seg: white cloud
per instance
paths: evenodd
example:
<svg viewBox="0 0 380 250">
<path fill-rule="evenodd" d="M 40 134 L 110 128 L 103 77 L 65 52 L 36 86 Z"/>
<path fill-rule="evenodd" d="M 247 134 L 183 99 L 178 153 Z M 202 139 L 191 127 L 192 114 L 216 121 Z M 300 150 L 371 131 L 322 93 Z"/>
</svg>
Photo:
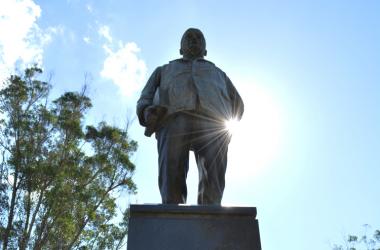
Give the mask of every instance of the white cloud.
<svg viewBox="0 0 380 250">
<path fill-rule="evenodd" d="M 108 26 L 104 25 L 100 27 L 98 31 L 99 35 L 103 37 L 110 43 L 112 43 L 112 38 L 110 34 L 110 30 Z"/>
<path fill-rule="evenodd" d="M 51 34 L 58 35 L 62 35 L 60 36 L 64 35 L 65 31 L 65 30 L 64 26 L 60 26 L 62 25 L 54 27 L 49 27 L 46 32 L 46 33 Z"/>
<path fill-rule="evenodd" d="M 104 61 L 103 68 L 99 74 L 104 78 L 109 79 L 120 88 L 121 93 L 126 96 L 132 95 L 134 92 L 138 91 L 145 82 L 147 69 L 144 61 L 137 56 L 140 51 L 140 49 L 135 42 L 124 43 L 120 41 L 114 43 L 110 33 L 110 28 L 106 25 L 101 25 L 97 33 L 102 37 L 106 39 L 106 43 L 102 46 L 107 56 Z M 119 49 L 114 50 L 115 46 Z"/>
<path fill-rule="evenodd" d="M 83 41 L 87 44 L 90 44 L 90 38 L 88 37 L 83 37 Z"/>
<path fill-rule="evenodd" d="M 33 63 L 42 64 L 43 48 L 44 45 L 51 41 L 52 35 L 58 32 L 57 28 L 50 28 L 45 31 L 41 30 L 36 23 L 41 14 L 41 8 L 31 0 L 2 0 L 0 11 L 0 86 L 8 75 L 14 71 L 15 67 L 23 68 Z"/>
<path fill-rule="evenodd" d="M 88 12 L 92 13 L 93 12 L 93 8 L 91 4 L 86 4 L 86 8 Z"/>
<path fill-rule="evenodd" d="M 114 84 L 120 88 L 122 94 L 127 96 L 132 94 L 139 89 L 145 81 L 147 68 L 144 61 L 138 58 L 137 54 L 140 50 L 136 44 L 137 43 L 132 42 L 124 44 L 124 46 L 122 42 L 119 42 L 119 49 L 114 52 L 108 45 L 104 45 L 103 48 L 106 52 L 107 56 L 104 62 L 102 71 L 100 73 L 102 77 L 112 80 Z"/>
</svg>

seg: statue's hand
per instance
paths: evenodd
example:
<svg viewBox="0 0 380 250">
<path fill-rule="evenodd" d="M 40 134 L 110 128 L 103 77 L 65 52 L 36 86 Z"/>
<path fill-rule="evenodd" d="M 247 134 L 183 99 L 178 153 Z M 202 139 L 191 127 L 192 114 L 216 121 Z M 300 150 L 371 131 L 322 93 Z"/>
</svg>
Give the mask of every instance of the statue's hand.
<svg viewBox="0 0 380 250">
<path fill-rule="evenodd" d="M 144 111 L 144 118 L 146 125 L 146 127 L 155 126 L 156 122 L 157 124 L 158 117 L 157 113 L 154 107 L 152 106 L 148 106 Z"/>
</svg>

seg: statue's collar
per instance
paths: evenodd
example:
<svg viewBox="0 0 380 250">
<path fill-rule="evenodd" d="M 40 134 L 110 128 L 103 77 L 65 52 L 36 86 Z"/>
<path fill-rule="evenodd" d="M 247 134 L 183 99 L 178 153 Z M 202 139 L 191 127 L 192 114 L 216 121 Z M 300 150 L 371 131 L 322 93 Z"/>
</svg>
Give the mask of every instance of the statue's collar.
<svg viewBox="0 0 380 250">
<path fill-rule="evenodd" d="M 171 62 L 185 62 L 185 63 L 194 61 L 198 61 L 207 62 L 213 64 L 213 63 L 201 57 L 193 59 L 184 58 L 180 58 L 170 61 Z"/>
</svg>

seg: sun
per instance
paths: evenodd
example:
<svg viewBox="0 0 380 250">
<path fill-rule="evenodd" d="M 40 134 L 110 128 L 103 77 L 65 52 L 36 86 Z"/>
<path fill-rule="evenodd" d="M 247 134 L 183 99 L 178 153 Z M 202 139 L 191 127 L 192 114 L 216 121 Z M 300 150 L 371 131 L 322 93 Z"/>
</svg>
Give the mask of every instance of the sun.
<svg viewBox="0 0 380 250">
<path fill-rule="evenodd" d="M 232 135 L 236 132 L 239 126 L 239 122 L 236 118 L 232 118 L 232 119 L 225 121 L 225 130 L 228 131 L 229 134 Z"/>
<path fill-rule="evenodd" d="M 225 128 L 231 136 L 231 140 L 228 155 L 229 167 L 227 170 L 229 173 L 229 177 L 239 181 L 243 178 L 260 178 L 259 173 L 263 170 L 268 168 L 279 152 L 282 135 L 282 114 L 280 106 L 277 101 L 270 92 L 260 88 L 256 85 L 245 85 L 247 89 L 243 88 L 240 91 L 245 104 L 244 113 L 240 122 L 234 119 L 225 122 Z"/>
</svg>

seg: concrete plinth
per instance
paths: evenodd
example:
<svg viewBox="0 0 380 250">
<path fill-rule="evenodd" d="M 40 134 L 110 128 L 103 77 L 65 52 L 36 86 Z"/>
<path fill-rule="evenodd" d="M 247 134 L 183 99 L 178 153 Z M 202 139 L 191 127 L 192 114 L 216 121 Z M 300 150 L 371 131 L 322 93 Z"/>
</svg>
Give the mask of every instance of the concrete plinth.
<svg viewBox="0 0 380 250">
<path fill-rule="evenodd" d="M 231 207 L 209 206 L 188 206 L 166 205 L 131 205 L 128 238 L 128 250 L 261 250 L 258 222 L 256 219 L 256 208 L 252 207 Z"/>
</svg>

